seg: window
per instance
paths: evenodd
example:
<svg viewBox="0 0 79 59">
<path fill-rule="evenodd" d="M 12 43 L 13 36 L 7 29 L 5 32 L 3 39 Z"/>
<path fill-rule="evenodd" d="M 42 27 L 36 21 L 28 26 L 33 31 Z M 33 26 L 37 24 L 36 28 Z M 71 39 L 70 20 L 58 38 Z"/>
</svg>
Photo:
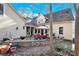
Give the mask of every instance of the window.
<svg viewBox="0 0 79 59">
<path fill-rule="evenodd" d="M 70 11 L 66 11 L 67 15 L 69 12 Z"/>
<path fill-rule="evenodd" d="M 16 27 L 16 30 L 18 30 L 18 27 Z"/>
<path fill-rule="evenodd" d="M 62 15 L 58 17 L 63 18 L 66 16 Z"/>
<path fill-rule="evenodd" d="M 45 34 L 47 34 L 47 29 L 45 29 Z"/>
<path fill-rule="evenodd" d="M 63 34 L 63 27 L 59 27 L 59 34 Z"/>
<path fill-rule="evenodd" d="M 37 29 L 35 29 L 35 33 L 37 33 Z"/>
<path fill-rule="evenodd" d="M 0 4 L 0 15 L 3 15 L 3 4 Z"/>
<path fill-rule="evenodd" d="M 40 23 L 40 21 L 37 22 Z"/>
<path fill-rule="evenodd" d="M 31 27 L 27 27 L 27 32 L 29 32 L 30 28 Z"/>
<path fill-rule="evenodd" d="M 43 29 L 41 29 L 41 35 L 45 34 L 43 33 Z"/>
<path fill-rule="evenodd" d="M 43 19 L 39 20 L 42 22 L 43 22 Z"/>
</svg>

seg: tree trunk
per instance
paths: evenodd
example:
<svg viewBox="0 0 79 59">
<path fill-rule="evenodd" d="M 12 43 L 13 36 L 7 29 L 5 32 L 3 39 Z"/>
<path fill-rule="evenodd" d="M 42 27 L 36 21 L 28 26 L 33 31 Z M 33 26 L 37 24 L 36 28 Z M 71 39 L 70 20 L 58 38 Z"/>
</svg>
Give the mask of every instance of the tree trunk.
<svg viewBox="0 0 79 59">
<path fill-rule="evenodd" d="M 50 42 L 49 40 L 50 48 L 50 53 L 53 54 L 54 54 L 54 50 L 53 39 L 53 27 L 52 22 L 53 24 L 53 18 L 52 7 L 52 3 L 50 3 Z"/>
<path fill-rule="evenodd" d="M 75 25 L 75 55 L 78 56 L 79 56 L 79 18 L 78 14 L 79 16 L 77 9 L 76 8 L 76 4 L 74 3 L 75 14 L 76 18 Z"/>
</svg>

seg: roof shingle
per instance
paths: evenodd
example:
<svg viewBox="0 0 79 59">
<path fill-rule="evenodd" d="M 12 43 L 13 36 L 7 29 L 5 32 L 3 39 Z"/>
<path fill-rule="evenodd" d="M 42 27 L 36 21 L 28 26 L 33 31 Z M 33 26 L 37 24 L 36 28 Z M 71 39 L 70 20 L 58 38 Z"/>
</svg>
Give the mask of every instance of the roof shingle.
<svg viewBox="0 0 79 59">
<path fill-rule="evenodd" d="M 74 18 L 72 14 L 71 9 L 66 9 L 56 12 L 53 13 L 53 18 L 51 19 L 55 22 L 70 21 L 73 21 L 74 19 Z M 34 19 L 29 23 L 26 24 L 29 24 L 37 25 L 37 20 L 36 20 L 38 16 L 36 17 L 32 18 Z M 49 23 L 50 15 L 51 14 L 47 14 L 45 15 L 44 15 L 46 19 L 45 23 Z"/>
</svg>

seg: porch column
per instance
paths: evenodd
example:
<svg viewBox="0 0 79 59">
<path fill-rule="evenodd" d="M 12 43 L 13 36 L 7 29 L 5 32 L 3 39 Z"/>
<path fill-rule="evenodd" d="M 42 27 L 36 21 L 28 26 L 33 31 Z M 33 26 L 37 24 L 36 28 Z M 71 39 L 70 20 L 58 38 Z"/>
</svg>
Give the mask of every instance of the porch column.
<svg viewBox="0 0 79 59">
<path fill-rule="evenodd" d="M 42 34 L 40 32 L 40 29 L 38 29 L 38 34 Z"/>
<path fill-rule="evenodd" d="M 38 28 L 37 30 L 37 35 L 38 33 Z"/>
<path fill-rule="evenodd" d="M 41 34 L 41 28 L 40 30 L 40 36 Z"/>
<path fill-rule="evenodd" d="M 35 28 L 33 28 L 33 34 L 35 34 Z"/>
<path fill-rule="evenodd" d="M 47 34 L 50 34 L 48 32 L 50 31 L 47 29 Z"/>
<path fill-rule="evenodd" d="M 50 38 L 50 30 L 48 29 L 47 31 L 49 32 L 47 33 Z"/>
<path fill-rule="evenodd" d="M 41 29 L 39 29 L 40 33 L 41 36 Z"/>
<path fill-rule="evenodd" d="M 26 37 L 27 35 L 27 25 L 26 27 Z"/>
<path fill-rule="evenodd" d="M 43 29 L 43 32 L 45 36 L 45 29 Z"/>
<path fill-rule="evenodd" d="M 31 26 L 30 28 L 30 36 L 31 34 Z"/>
</svg>

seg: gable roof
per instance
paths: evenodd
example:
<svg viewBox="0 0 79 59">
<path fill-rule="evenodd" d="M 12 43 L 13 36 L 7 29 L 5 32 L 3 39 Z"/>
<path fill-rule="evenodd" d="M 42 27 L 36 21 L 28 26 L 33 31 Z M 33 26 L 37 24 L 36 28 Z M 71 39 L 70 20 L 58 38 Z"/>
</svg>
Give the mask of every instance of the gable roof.
<svg viewBox="0 0 79 59">
<path fill-rule="evenodd" d="M 56 12 L 52 13 L 53 15 L 51 16 L 53 16 L 52 20 L 55 22 L 70 21 L 73 21 L 74 19 L 73 15 L 72 14 L 71 9 L 66 9 Z M 44 15 L 46 19 L 45 23 L 49 23 L 50 18 L 50 14 L 45 14 L 47 15 Z M 30 22 L 30 24 L 37 25 L 37 20 L 36 20 L 38 16 L 36 17 L 32 18 L 34 19 Z"/>
<path fill-rule="evenodd" d="M 53 15 L 53 19 L 51 19 L 55 22 L 59 22 L 66 21 L 73 21 L 74 19 L 74 18 L 70 9 L 66 9 L 62 10 L 58 12 L 54 12 Z M 50 14 L 47 14 L 43 16 L 47 17 L 46 18 L 46 23 L 48 23 L 50 18 Z"/>
</svg>

